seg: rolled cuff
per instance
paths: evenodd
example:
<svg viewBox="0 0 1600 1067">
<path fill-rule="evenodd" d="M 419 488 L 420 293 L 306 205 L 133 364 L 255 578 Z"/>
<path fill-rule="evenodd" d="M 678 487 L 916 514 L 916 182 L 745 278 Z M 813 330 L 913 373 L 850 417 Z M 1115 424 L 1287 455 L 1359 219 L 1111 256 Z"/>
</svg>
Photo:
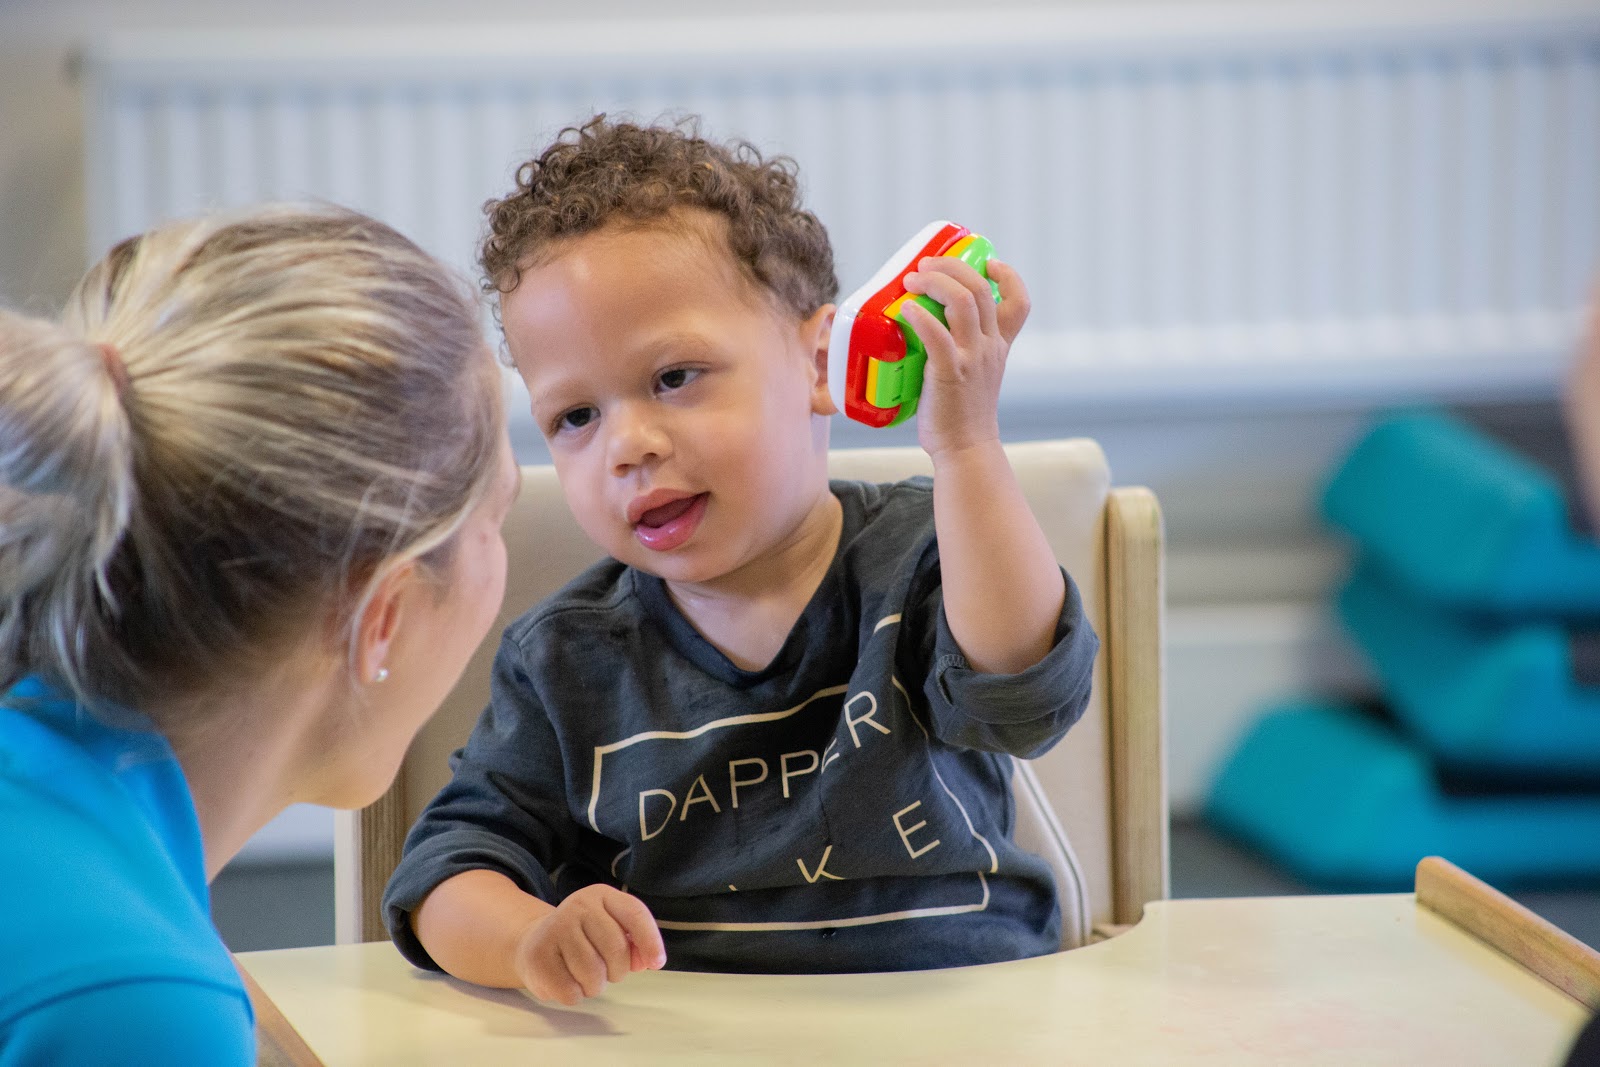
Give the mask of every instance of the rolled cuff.
<svg viewBox="0 0 1600 1067">
<path fill-rule="evenodd" d="M 1089 702 L 1099 641 L 1085 615 L 1076 585 L 1065 571 L 1066 593 L 1051 648 L 1041 660 L 1017 674 L 991 674 L 972 669 L 949 628 L 942 604 L 937 615 L 934 655 L 928 695 L 941 735 L 977 733 L 975 746 L 1033 759 L 1053 746 L 1081 716 Z"/>
<path fill-rule="evenodd" d="M 406 853 L 386 887 L 380 911 L 393 943 L 410 963 L 428 970 L 443 971 L 415 936 L 410 919 L 413 912 L 435 888 L 450 878 L 470 870 L 490 870 L 508 877 L 524 892 L 554 904 L 555 893 L 549 874 L 526 853 L 501 837 L 477 830 L 448 831 L 419 843 Z"/>
</svg>

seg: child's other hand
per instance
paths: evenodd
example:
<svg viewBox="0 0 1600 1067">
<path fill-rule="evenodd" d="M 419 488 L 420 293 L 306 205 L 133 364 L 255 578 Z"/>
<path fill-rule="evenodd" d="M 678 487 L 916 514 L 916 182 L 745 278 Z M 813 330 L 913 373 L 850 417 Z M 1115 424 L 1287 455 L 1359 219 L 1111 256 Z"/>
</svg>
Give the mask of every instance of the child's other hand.
<svg viewBox="0 0 1600 1067">
<path fill-rule="evenodd" d="M 1018 273 L 995 258 L 988 262 L 990 277 L 999 285 L 1001 302 L 996 306 L 987 280 L 974 268 L 951 257 L 926 257 L 904 281 L 910 293 L 925 295 L 944 305 L 948 328 L 918 304 L 908 300 L 903 312 L 927 350 L 923 389 L 917 412 L 919 444 L 937 461 L 940 455 L 999 440 L 998 398 L 1007 355 L 1030 310 L 1029 297 Z"/>
<path fill-rule="evenodd" d="M 609 982 L 619 981 L 634 971 L 661 968 L 667 959 L 660 931 L 646 905 L 635 897 L 608 886 L 592 885 L 572 893 L 555 910 L 528 924 L 517 941 L 515 969 L 525 988 L 536 998 L 572 1006 L 603 991 Z"/>
</svg>

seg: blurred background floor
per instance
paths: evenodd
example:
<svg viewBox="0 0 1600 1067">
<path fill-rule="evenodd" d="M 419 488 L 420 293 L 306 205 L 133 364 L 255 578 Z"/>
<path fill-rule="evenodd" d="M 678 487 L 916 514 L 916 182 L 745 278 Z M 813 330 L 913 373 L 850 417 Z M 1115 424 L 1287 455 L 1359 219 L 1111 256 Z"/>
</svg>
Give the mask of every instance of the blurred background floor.
<svg viewBox="0 0 1600 1067">
<path fill-rule="evenodd" d="M 291 864 L 234 866 L 224 871 L 212 886 L 214 920 L 230 948 L 236 952 L 332 943 L 334 934 L 332 863 L 317 861 Z M 1196 819 L 1178 819 L 1171 826 L 1172 895 L 1176 898 L 1299 895 L 1310 889 Z M 1589 945 L 1600 947 L 1600 885 L 1567 889 L 1513 892 L 1515 899 Z"/>
</svg>

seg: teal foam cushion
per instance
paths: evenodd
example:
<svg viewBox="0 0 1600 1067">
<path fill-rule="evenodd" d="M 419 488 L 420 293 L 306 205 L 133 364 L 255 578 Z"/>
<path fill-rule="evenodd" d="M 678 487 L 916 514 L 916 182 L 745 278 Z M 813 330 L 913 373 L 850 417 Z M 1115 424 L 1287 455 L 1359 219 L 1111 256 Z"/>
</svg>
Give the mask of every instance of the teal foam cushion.
<svg viewBox="0 0 1600 1067">
<path fill-rule="evenodd" d="M 1265 853 L 1305 881 L 1320 888 L 1353 891 L 1406 890 L 1412 886 L 1415 865 L 1423 856 L 1436 854 L 1499 886 L 1557 884 L 1600 879 L 1600 795 L 1451 795 L 1442 790 L 1429 759 L 1392 728 L 1352 706 L 1333 701 L 1305 700 L 1272 708 L 1251 727 L 1216 777 L 1206 801 L 1205 815 L 1212 824 Z"/>
<path fill-rule="evenodd" d="M 1450 770 L 1529 783 L 1554 782 L 1600 784 L 1600 690 L 1580 683 L 1575 673 L 1569 633 L 1555 623 L 1517 623 L 1451 610 L 1421 597 L 1369 564 L 1358 569 L 1339 597 L 1338 608 L 1347 629 L 1370 660 L 1394 713 L 1410 734 Z"/>
<path fill-rule="evenodd" d="M 1326 520 L 1357 539 L 1366 555 L 1392 576 L 1434 600 L 1460 608 L 1517 617 L 1600 618 L 1600 546 L 1570 529 L 1566 497 L 1553 476 L 1459 422 L 1431 412 L 1389 417 L 1364 436 L 1331 478 L 1321 498 Z"/>
</svg>

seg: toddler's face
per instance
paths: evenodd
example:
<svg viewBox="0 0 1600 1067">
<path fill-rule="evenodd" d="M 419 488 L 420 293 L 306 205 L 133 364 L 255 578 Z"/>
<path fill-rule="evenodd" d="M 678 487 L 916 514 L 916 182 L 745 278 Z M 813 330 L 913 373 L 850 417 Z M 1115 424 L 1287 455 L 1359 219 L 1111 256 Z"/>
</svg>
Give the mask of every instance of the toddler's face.
<svg viewBox="0 0 1600 1067">
<path fill-rule="evenodd" d="M 531 394 L 533 415 L 549 445 L 568 504 L 586 533 L 613 557 L 677 583 L 760 580 L 758 568 L 826 502 L 827 416 L 834 411 L 824 377 L 831 304 L 801 322 L 763 298 L 742 278 L 718 231 L 707 221 L 703 231 L 607 229 L 576 239 L 552 261 L 524 272 L 516 288 L 502 298 L 502 319 L 511 355 Z"/>
</svg>

